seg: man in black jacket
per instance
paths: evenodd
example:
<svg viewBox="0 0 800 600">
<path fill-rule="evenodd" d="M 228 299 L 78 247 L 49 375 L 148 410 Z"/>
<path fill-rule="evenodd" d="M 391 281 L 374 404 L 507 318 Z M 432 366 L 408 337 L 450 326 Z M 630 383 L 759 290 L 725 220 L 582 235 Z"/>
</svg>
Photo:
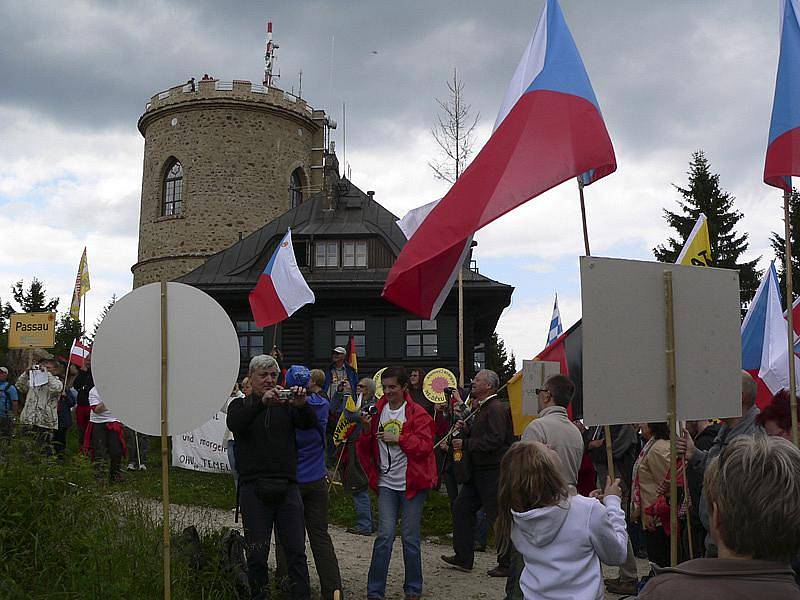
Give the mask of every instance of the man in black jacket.
<svg viewBox="0 0 800 600">
<path fill-rule="evenodd" d="M 460 421 L 456 424 L 462 435 L 452 441 L 453 452 L 463 451 L 469 461 L 470 473 L 469 481 L 463 484 L 452 508 L 453 524 L 453 541 L 454 555 L 441 557 L 446 564 L 461 571 L 472 571 L 474 556 L 474 533 L 477 511 L 483 507 L 489 527 L 493 524 L 498 512 L 497 500 L 500 466 L 502 458 L 514 440 L 512 420 L 508 406 L 497 397 L 499 378 L 495 371 L 481 370 L 474 378 L 468 401 L 472 415 L 469 423 Z M 499 565 L 488 573 L 492 576 L 506 576 L 508 556 L 504 555 L 499 560 Z"/>
<path fill-rule="evenodd" d="M 299 387 L 291 388 L 291 399 L 282 399 L 276 386 L 280 371 L 274 357 L 259 354 L 251 360 L 248 372 L 253 392 L 249 397 L 233 399 L 228 408 L 227 425 L 236 437 L 236 461 L 240 479 L 239 502 L 242 512 L 245 537 L 248 548 L 248 573 L 253 599 L 265 599 L 269 597 L 267 559 L 273 524 L 285 550 L 291 584 L 292 598 L 303 600 L 310 598 L 309 577 L 305 552 L 305 536 L 303 506 L 296 480 L 297 462 L 295 440 L 295 429 L 311 429 L 317 424 L 315 414 L 307 404 L 305 390 Z"/>
</svg>

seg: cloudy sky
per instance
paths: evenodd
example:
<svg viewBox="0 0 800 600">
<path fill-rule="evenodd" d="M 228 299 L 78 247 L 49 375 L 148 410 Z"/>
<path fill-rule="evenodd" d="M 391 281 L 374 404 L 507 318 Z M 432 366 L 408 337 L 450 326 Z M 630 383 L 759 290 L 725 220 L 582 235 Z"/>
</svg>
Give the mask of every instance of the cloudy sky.
<svg viewBox="0 0 800 600">
<path fill-rule="evenodd" d="M 341 121 L 343 101 L 347 106 L 347 158 L 353 181 L 398 215 L 447 192 L 426 164 L 437 156 L 430 132 L 448 78 L 456 67 L 466 86 L 466 98 L 480 115 L 476 148 L 487 139 L 509 80 L 536 22 L 544 0 L 333 1 L 213 2 L 209 0 L 85 1 L 0 0 L 0 299 L 7 300 L 12 282 L 39 276 L 67 308 L 79 255 L 88 246 L 93 288 L 88 298 L 89 323 L 112 294 L 123 295 L 131 288 L 130 267 L 136 260 L 143 141 L 135 125 L 150 95 L 207 72 L 223 80 L 262 78 L 265 21 L 273 20 L 278 51 L 279 87 L 296 90 L 301 69 L 304 98 Z M 632 1 L 561 0 L 561 4 L 587 68 L 616 149 L 619 171 L 587 189 L 588 222 L 594 255 L 652 259 L 651 249 L 667 236 L 661 210 L 674 208 L 678 196 L 670 184 L 684 184 L 690 153 L 702 148 L 745 217 L 740 228 L 751 236 L 750 257 L 762 257 L 762 268 L 772 257 L 767 240 L 772 230 L 782 230 L 781 194 L 761 182 L 778 50 L 779 0 L 753 0 L 644 2 Z M 580 317 L 578 256 L 583 250 L 576 186 L 567 182 L 485 228 L 478 236 L 477 257 L 481 273 L 517 287 L 511 308 L 503 315 L 498 330 L 519 359 L 536 354 L 544 344 L 554 295 L 557 291 L 565 328 Z M 342 159 L 341 126 L 335 138 Z"/>
</svg>

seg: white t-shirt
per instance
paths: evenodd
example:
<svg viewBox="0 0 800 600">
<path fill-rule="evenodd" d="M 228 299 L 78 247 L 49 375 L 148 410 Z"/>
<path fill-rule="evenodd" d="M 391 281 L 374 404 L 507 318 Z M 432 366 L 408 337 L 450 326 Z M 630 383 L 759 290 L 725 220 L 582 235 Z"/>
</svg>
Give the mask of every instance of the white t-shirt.
<svg viewBox="0 0 800 600">
<path fill-rule="evenodd" d="M 108 410 L 101 413 L 92 410 L 90 414 L 90 422 L 95 423 L 101 423 L 118 422 L 119 420 Z M 89 391 L 89 406 L 94 407 L 103 402 L 95 386 Z"/>
<path fill-rule="evenodd" d="M 405 454 L 397 443 L 387 444 L 379 440 L 379 477 L 378 486 L 387 488 L 397 491 L 406 491 L 406 478 L 407 458 Z M 406 401 L 398 409 L 392 410 L 387 402 L 381 413 L 379 424 L 383 431 L 400 434 L 406 419 L 405 415 Z"/>
</svg>

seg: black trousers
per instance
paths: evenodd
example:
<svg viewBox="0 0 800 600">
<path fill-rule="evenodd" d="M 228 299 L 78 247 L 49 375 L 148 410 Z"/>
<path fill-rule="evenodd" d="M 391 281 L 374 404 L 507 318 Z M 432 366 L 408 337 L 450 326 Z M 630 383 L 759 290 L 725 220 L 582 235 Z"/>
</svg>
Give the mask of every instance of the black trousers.
<svg viewBox="0 0 800 600">
<path fill-rule="evenodd" d="M 653 531 L 644 530 L 644 534 L 647 552 L 649 561 L 661 567 L 669 567 L 671 562 L 670 551 L 670 537 L 666 535 L 662 527 L 659 526 Z"/>
<path fill-rule="evenodd" d="M 285 549 L 291 586 L 291 598 L 298 600 L 308 600 L 310 596 L 309 578 L 305 548 L 303 504 L 297 484 L 290 484 L 283 500 L 280 504 L 267 504 L 256 495 L 256 482 L 248 481 L 240 483 L 239 498 L 247 550 L 248 577 L 252 593 L 252 598 L 260 600 L 269 598 L 269 592 L 267 561 L 272 530 L 274 525 Z"/>
<path fill-rule="evenodd" d="M 338 561 L 332 541 L 328 531 L 328 509 L 329 501 L 328 488 L 325 477 L 317 481 L 298 485 L 303 505 L 305 526 L 320 582 L 322 600 L 331 600 L 335 591 L 343 589 Z M 276 577 L 285 577 L 288 571 L 286 553 L 281 540 L 276 535 Z"/>
<path fill-rule="evenodd" d="M 497 497 L 499 477 L 499 468 L 488 470 L 473 470 L 470 481 L 462 486 L 453 504 L 453 547 L 458 561 L 464 565 L 471 567 L 474 561 L 474 538 L 476 519 L 476 512 L 482 507 L 486 515 L 487 522 L 489 527 L 493 525 L 498 513 Z M 503 564 L 502 556 L 497 562 Z"/>
<path fill-rule="evenodd" d="M 123 455 L 123 447 L 118 432 L 108 428 L 106 423 L 92 423 L 91 439 L 96 463 L 99 465 L 98 469 L 102 469 L 102 465 L 107 462 L 109 466 L 109 478 L 112 482 L 120 472 L 120 467 Z"/>
</svg>

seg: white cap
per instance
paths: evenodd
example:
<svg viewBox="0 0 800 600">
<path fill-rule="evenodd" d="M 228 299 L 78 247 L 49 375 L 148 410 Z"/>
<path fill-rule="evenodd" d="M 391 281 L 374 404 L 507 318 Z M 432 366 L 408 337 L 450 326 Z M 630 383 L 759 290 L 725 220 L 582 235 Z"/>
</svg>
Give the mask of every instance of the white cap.
<svg viewBox="0 0 800 600">
<path fill-rule="evenodd" d="M 345 348 L 340 346 L 338 346 L 333 349 L 334 354 L 335 353 L 343 354 L 347 354 L 347 352 Z"/>
</svg>

